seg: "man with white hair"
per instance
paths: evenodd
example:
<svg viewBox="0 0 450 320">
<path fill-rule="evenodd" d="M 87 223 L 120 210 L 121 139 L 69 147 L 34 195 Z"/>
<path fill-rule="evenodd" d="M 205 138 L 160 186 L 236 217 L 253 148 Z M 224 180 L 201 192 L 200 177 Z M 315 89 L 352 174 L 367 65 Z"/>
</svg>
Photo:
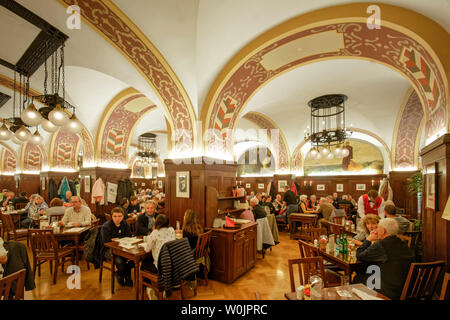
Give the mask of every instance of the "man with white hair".
<svg viewBox="0 0 450 320">
<path fill-rule="evenodd" d="M 380 268 L 381 284 L 381 288 L 377 290 L 384 295 L 392 299 L 399 299 L 411 264 L 414 259 L 414 255 L 408 246 L 406 242 L 397 237 L 399 227 L 397 221 L 392 218 L 381 219 L 378 225 L 377 229 L 373 230 L 371 233 L 357 250 L 356 256 L 357 260 L 376 265 Z M 355 277 L 355 282 L 361 282 L 365 283 L 370 275 L 359 275 Z"/>
<path fill-rule="evenodd" d="M 264 208 L 260 205 L 259 204 L 259 200 L 255 197 L 250 200 L 250 205 L 252 209 L 253 214 L 255 218 L 255 222 L 258 219 L 266 217 L 266 212 Z"/>
<path fill-rule="evenodd" d="M 62 220 L 58 222 L 58 225 L 68 227 L 66 226 L 77 227 L 83 227 L 91 225 L 91 211 L 89 207 L 82 205 L 81 198 L 78 196 L 71 196 L 71 207 L 67 208 L 64 215 Z"/>
</svg>

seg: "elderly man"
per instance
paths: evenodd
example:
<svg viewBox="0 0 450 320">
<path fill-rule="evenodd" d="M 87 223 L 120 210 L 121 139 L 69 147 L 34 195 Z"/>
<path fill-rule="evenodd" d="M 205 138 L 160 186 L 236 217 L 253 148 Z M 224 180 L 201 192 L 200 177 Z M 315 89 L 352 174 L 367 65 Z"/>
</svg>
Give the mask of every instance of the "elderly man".
<svg viewBox="0 0 450 320">
<path fill-rule="evenodd" d="M 89 207 L 82 205 L 81 198 L 78 196 L 71 196 L 71 206 L 65 210 L 64 216 L 62 220 L 58 222 L 60 226 L 82 227 L 91 225 L 91 211 Z"/>
<path fill-rule="evenodd" d="M 264 208 L 260 205 L 259 204 L 259 200 L 255 197 L 250 200 L 250 204 L 255 220 L 266 217 L 266 212 Z"/>
<path fill-rule="evenodd" d="M 63 199 L 64 204 L 68 204 L 66 205 L 69 206 L 71 202 L 72 193 L 71 191 L 67 191 L 65 197 L 65 199 Z"/>
<path fill-rule="evenodd" d="M 330 219 L 330 217 L 335 209 L 336 208 L 332 205 L 333 201 L 333 197 L 329 195 L 325 198 L 326 197 L 321 197 L 319 203 L 319 209 L 317 210 L 321 219 L 318 221 L 321 227 L 323 222 L 328 222 Z"/>
<path fill-rule="evenodd" d="M 414 257 L 413 253 L 405 242 L 396 236 L 399 228 L 396 220 L 391 218 L 381 219 L 378 225 L 377 229 L 373 230 L 371 233 L 357 250 L 356 256 L 357 260 L 372 264 L 377 264 L 380 268 L 381 284 L 381 288 L 377 290 L 384 295 L 392 299 L 399 299 L 401 294 L 406 277 Z M 361 282 L 366 283 L 368 275 L 359 275 L 355 277 L 355 282 Z"/>
<path fill-rule="evenodd" d="M 399 234 L 402 234 L 408 231 L 410 227 L 411 223 L 409 220 L 401 216 L 397 215 L 396 214 L 396 210 L 395 206 L 391 200 L 392 204 L 390 202 L 389 205 L 387 200 L 384 209 L 386 218 L 392 218 L 396 220 L 399 226 Z"/>
</svg>

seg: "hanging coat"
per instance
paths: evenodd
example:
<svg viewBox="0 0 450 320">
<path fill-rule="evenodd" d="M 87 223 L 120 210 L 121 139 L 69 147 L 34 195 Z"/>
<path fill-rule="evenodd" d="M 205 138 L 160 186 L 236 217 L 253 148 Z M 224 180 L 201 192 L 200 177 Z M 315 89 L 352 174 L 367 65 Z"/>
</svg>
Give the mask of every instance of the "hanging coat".
<svg viewBox="0 0 450 320">
<path fill-rule="evenodd" d="M 301 194 L 301 188 L 300 184 L 299 184 L 296 182 L 295 181 L 295 185 L 297 189 L 297 193 L 300 194 Z"/>
<path fill-rule="evenodd" d="M 71 192 L 73 196 L 77 196 L 78 195 L 76 190 L 74 181 L 73 180 L 69 180 L 69 187 Z"/>
<path fill-rule="evenodd" d="M 93 185 L 91 195 L 92 195 L 91 202 L 93 204 L 98 203 L 102 205 L 105 204 L 105 194 L 104 196 L 105 190 L 105 186 L 101 178 L 98 178 Z"/>
<path fill-rule="evenodd" d="M 274 181 L 272 181 L 271 186 L 270 193 L 269 193 L 272 198 L 272 200 L 275 200 L 276 196 L 276 187 Z"/>
<path fill-rule="evenodd" d="M 57 186 L 55 181 L 51 178 L 49 181 L 48 188 L 48 196 L 50 202 L 53 198 L 59 197 L 58 196 L 58 186 Z"/>
<path fill-rule="evenodd" d="M 74 185 L 75 183 L 76 195 L 78 195 L 79 197 L 80 193 L 80 189 L 81 185 L 79 181 L 80 180 L 75 180 Z"/>
<path fill-rule="evenodd" d="M 65 177 L 64 177 L 61 182 L 58 190 L 58 194 L 60 198 L 60 199 L 64 200 L 66 196 L 66 192 L 69 191 L 71 191 L 70 188 L 69 182 L 67 178 Z"/>
<path fill-rule="evenodd" d="M 294 182 L 292 182 L 291 189 L 290 190 L 294 192 L 296 195 L 297 196 L 298 196 L 298 192 L 296 186 Z"/>
</svg>

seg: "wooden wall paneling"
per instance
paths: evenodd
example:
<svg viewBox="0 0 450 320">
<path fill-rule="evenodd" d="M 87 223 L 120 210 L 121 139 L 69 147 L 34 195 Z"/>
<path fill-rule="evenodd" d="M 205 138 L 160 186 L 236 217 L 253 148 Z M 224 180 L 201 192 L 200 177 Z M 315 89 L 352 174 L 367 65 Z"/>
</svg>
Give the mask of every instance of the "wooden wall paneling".
<svg viewBox="0 0 450 320">
<path fill-rule="evenodd" d="M 154 190 L 153 189 L 157 188 L 156 179 L 135 178 L 130 178 L 130 180 L 135 188 L 140 189 L 138 188 L 150 189 Z"/>
<path fill-rule="evenodd" d="M 26 174 L 20 173 L 22 174 L 16 174 L 14 178 L 19 180 L 19 187 L 16 193 L 17 195 L 21 192 L 27 192 L 28 195 L 39 193 L 40 189 L 40 177 L 37 173 L 37 175 L 30 174 Z"/>
<path fill-rule="evenodd" d="M 0 193 L 1 191 L 1 190 L 6 189 L 14 192 L 17 193 L 16 184 L 14 175 L 0 175 Z"/>
<path fill-rule="evenodd" d="M 405 208 L 405 214 L 409 215 L 413 218 L 417 218 L 418 213 L 417 206 L 417 195 L 411 194 L 409 190 L 410 177 L 419 171 L 410 171 L 406 172 L 389 172 L 389 180 L 393 193 L 393 200 L 397 207 Z"/>
</svg>

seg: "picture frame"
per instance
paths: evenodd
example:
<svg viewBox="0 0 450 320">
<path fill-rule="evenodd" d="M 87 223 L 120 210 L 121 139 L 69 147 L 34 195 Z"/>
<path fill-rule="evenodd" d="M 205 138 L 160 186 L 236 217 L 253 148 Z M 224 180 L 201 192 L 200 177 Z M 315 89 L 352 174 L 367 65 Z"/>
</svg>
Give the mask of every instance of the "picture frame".
<svg viewBox="0 0 450 320">
<path fill-rule="evenodd" d="M 438 211 L 437 182 L 437 163 L 431 163 L 425 167 L 425 178 L 426 184 L 425 197 L 426 195 L 425 201 L 425 205 L 426 209 L 432 210 L 434 211 Z"/>
<path fill-rule="evenodd" d="M 160 180 L 158 182 L 158 188 L 162 189 L 163 187 L 163 182 L 164 181 Z"/>
<path fill-rule="evenodd" d="M 183 171 L 179 172 L 176 172 L 176 197 L 181 198 L 189 198 L 190 196 L 190 172 L 188 171 Z"/>
<path fill-rule="evenodd" d="M 325 184 L 317 184 L 316 189 L 318 191 L 325 191 Z"/>
<path fill-rule="evenodd" d="M 278 192 L 284 192 L 284 188 L 287 184 L 287 180 L 278 180 Z"/>
<path fill-rule="evenodd" d="M 356 190 L 359 191 L 365 191 L 366 189 L 366 184 L 356 184 Z"/>
<path fill-rule="evenodd" d="M 90 193 L 91 191 L 91 185 L 90 176 L 85 176 L 84 179 L 84 189 L 85 193 Z"/>
<path fill-rule="evenodd" d="M 250 189 L 251 188 L 251 184 L 250 183 L 246 183 L 245 188 Z"/>
<path fill-rule="evenodd" d="M 258 189 L 264 189 L 264 184 L 263 183 L 259 183 L 258 185 Z"/>
<path fill-rule="evenodd" d="M 344 188 L 343 184 L 336 184 L 336 192 L 344 192 Z"/>
</svg>

